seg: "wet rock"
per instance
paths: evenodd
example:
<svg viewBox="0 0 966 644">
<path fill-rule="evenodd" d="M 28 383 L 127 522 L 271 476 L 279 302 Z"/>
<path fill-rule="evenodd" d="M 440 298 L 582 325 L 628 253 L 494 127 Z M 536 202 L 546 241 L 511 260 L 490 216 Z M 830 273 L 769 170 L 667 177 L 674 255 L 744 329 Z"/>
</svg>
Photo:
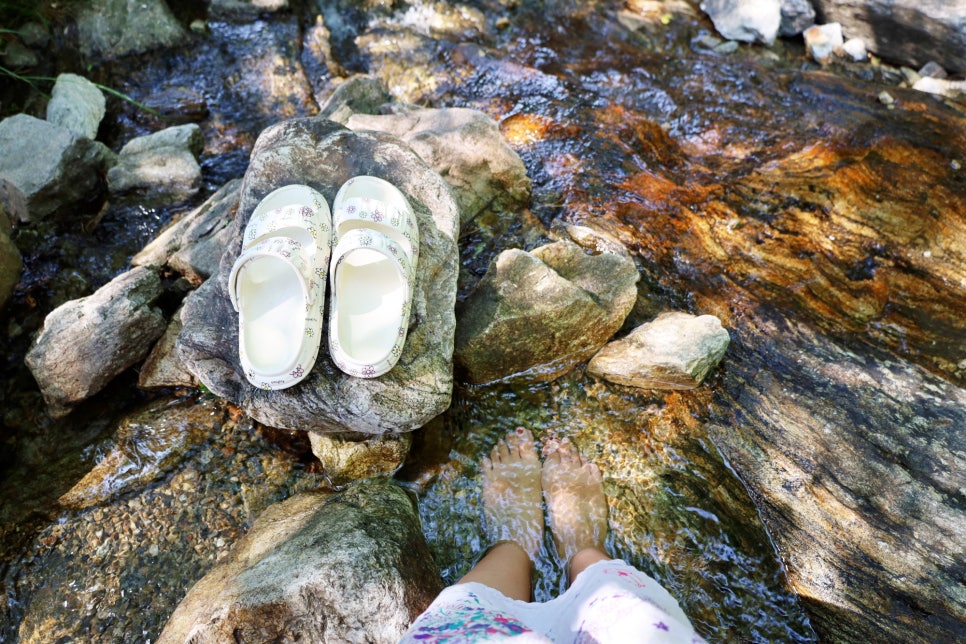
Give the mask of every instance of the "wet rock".
<svg viewBox="0 0 966 644">
<path fill-rule="evenodd" d="M 16 285 L 19 281 L 23 265 L 21 253 L 10 237 L 11 225 L 18 219 L 17 212 L 20 211 L 21 215 L 26 212 L 25 200 L 21 192 L 12 184 L 0 178 L 0 311 L 5 306 L 11 296 Z"/>
<path fill-rule="evenodd" d="M 147 484 L 139 482 L 94 507 L 79 512 L 61 508 L 56 500 L 111 450 L 111 440 L 120 425 L 111 416 L 90 418 L 80 413 L 37 441 L 29 462 L 21 462 L 0 481 L 0 494 L 6 500 L 0 514 L 5 562 L 10 562 L 3 580 L 5 596 L 11 601 L 0 614 L 0 640 L 25 644 L 138 640 L 154 642 L 188 589 L 230 551 L 265 508 L 305 489 L 314 490 L 326 484 L 322 476 L 308 471 L 292 453 L 278 444 L 274 435 L 213 396 L 199 396 L 177 400 L 164 397 L 134 415 L 137 430 L 148 442 L 157 439 L 155 423 L 165 430 L 161 447 L 184 439 L 180 460 L 164 467 L 165 473 Z M 7 557 L 15 546 L 23 556 Z M 154 467 L 158 458 L 145 455 Z M 119 448 L 132 442 L 116 441 Z M 205 438 L 195 445 L 198 433 Z M 131 458 L 142 458 L 132 450 Z"/>
<path fill-rule="evenodd" d="M 29 218 L 39 220 L 91 196 L 98 184 L 98 177 L 106 162 L 101 146 L 87 138 L 79 136 L 59 126 L 22 113 L 0 121 L 0 176 L 15 185 L 26 196 Z"/>
<path fill-rule="evenodd" d="M 86 4 L 80 8 L 76 20 L 80 50 L 83 56 L 111 60 L 132 54 L 139 54 L 156 48 L 173 46 L 184 42 L 188 36 L 184 29 L 174 17 L 163 0 L 105 0 L 101 2 Z"/>
<path fill-rule="evenodd" d="M 317 112 L 306 70 L 300 62 L 301 28 L 296 14 L 284 12 L 273 16 L 271 20 L 259 20 L 251 24 L 212 23 L 211 27 L 219 32 L 218 38 L 232 40 L 231 50 L 238 59 L 238 67 L 232 68 L 236 71 L 224 79 L 223 86 L 227 94 L 216 102 L 230 101 L 234 107 L 224 115 L 233 121 L 239 119 L 236 127 L 253 137 L 259 130 L 289 118 L 306 116 Z"/>
<path fill-rule="evenodd" d="M 167 324 L 162 313 L 154 304 L 162 291 L 161 281 L 156 272 L 146 268 L 134 268 L 111 281 L 90 296 L 68 302 L 54 310 L 46 317 L 43 328 L 34 341 L 26 357 L 26 363 L 40 387 L 51 414 L 56 417 L 66 415 L 75 404 L 100 391 L 111 379 L 142 359 L 165 330 Z"/>
<path fill-rule="evenodd" d="M 844 44 L 841 25 L 837 22 L 809 27 L 803 34 L 808 54 L 817 62 L 824 65 L 831 61 L 837 49 L 841 48 Z"/>
<path fill-rule="evenodd" d="M 288 0 L 212 0 L 209 6 L 209 14 L 211 18 L 218 20 L 243 21 L 253 20 L 262 14 L 271 13 L 288 8 L 289 4 Z"/>
<path fill-rule="evenodd" d="M 929 77 L 943 79 L 948 77 L 947 71 L 939 64 L 935 61 L 929 61 L 918 70 L 918 74 L 923 77 Z"/>
<path fill-rule="evenodd" d="M 779 35 L 785 37 L 798 35 L 813 24 L 815 20 L 815 11 L 810 0 L 781 0 L 781 18 L 779 30 Z"/>
<path fill-rule="evenodd" d="M 355 75 L 345 81 L 336 88 L 321 107 L 319 114 L 320 118 L 327 118 L 344 125 L 353 114 L 367 114 L 371 115 L 380 114 L 383 106 L 393 101 L 384 84 L 379 78 L 367 75 Z"/>
<path fill-rule="evenodd" d="M 822 641 L 944 642 L 961 640 L 966 602 L 959 574 L 966 566 L 961 537 L 966 514 L 960 501 L 965 464 L 961 428 L 966 425 L 966 392 L 914 365 L 863 345 L 850 350 L 806 325 L 786 319 L 755 319 L 750 333 L 737 335 L 729 353 L 730 381 L 723 386 L 722 422 L 712 430 L 714 442 L 747 485 L 787 566 L 789 583 L 799 595 Z"/>
<path fill-rule="evenodd" d="M 144 98 L 143 104 L 156 111 L 171 123 L 178 124 L 201 121 L 208 115 L 209 109 L 207 100 L 203 93 L 190 87 L 182 86 L 172 86 L 161 89 Z"/>
<path fill-rule="evenodd" d="M 4 213 L 3 217 L 7 220 L 4 225 L 8 229 L 13 224 L 17 222 L 26 222 L 30 220 L 26 197 L 22 191 L 15 185 L 6 179 L 0 178 L 0 209 Z"/>
<path fill-rule="evenodd" d="M 29 47 L 43 48 L 47 46 L 50 40 L 50 32 L 48 27 L 38 22 L 29 22 L 20 26 L 17 30 L 17 34 L 23 43 Z"/>
<path fill-rule="evenodd" d="M 322 13 L 318 13 L 313 24 L 304 26 L 302 42 L 302 51 L 301 62 L 312 85 L 316 103 L 323 106 L 327 101 L 332 89 L 327 80 L 345 79 L 352 80 L 351 74 L 345 70 L 339 61 L 339 56 L 333 51 L 332 42 L 332 35 L 326 23 Z M 323 108 L 319 115 L 328 118 Z M 337 92 L 344 82 L 336 85 L 335 91 Z M 343 120 L 335 119 L 341 123 Z"/>
<path fill-rule="evenodd" d="M 56 80 L 46 112 L 46 120 L 62 127 L 79 136 L 95 139 L 101 121 L 106 111 L 106 100 L 100 89 L 86 78 L 73 74 L 60 74 Z"/>
<path fill-rule="evenodd" d="M 966 13 L 959 2 L 946 2 L 939 0 L 812 0 L 816 10 L 827 22 L 840 22 L 848 36 L 862 38 L 873 52 L 884 58 L 918 67 L 933 59 L 948 69 L 966 72 Z"/>
<path fill-rule="evenodd" d="M 204 144 L 199 125 L 191 123 L 172 127 L 152 134 L 132 139 L 120 151 L 117 165 L 110 169 L 107 176 L 109 190 L 115 194 L 135 193 L 146 204 L 155 205 L 180 202 L 195 194 L 199 190 L 201 182 L 201 169 L 196 159 L 203 149 Z"/>
<path fill-rule="evenodd" d="M 528 205 L 531 192 L 531 183 L 522 160 L 509 146 L 503 137 L 496 122 L 480 111 L 462 108 L 426 109 L 417 108 L 402 113 L 383 115 L 354 114 L 347 121 L 347 126 L 354 130 L 375 130 L 387 132 L 402 139 L 452 186 L 459 202 L 461 215 L 461 227 L 485 211 L 499 213 L 516 212 Z"/>
<path fill-rule="evenodd" d="M 843 52 L 854 62 L 863 62 L 868 60 L 867 48 L 864 40 L 860 38 L 851 38 L 843 43 L 842 48 Z"/>
<path fill-rule="evenodd" d="M 22 70 L 35 68 L 40 62 L 40 58 L 37 53 L 20 42 L 16 40 L 12 40 L 4 47 L 2 57 L 3 65 L 10 69 L 17 70 Z"/>
<path fill-rule="evenodd" d="M 238 403 L 250 416 L 271 427 L 330 433 L 358 432 L 368 434 L 411 431 L 449 407 L 452 388 L 452 352 L 458 250 L 459 210 L 448 184 L 399 140 L 381 132 L 355 133 L 327 119 L 303 118 L 283 122 L 264 131 L 256 144 L 242 187 L 241 199 L 219 271 L 187 298 L 177 348 L 188 367 L 212 392 Z M 238 361 L 237 314 L 232 310 L 227 293 L 227 276 L 240 250 L 243 228 L 259 200 L 275 188 L 295 182 L 311 184 L 331 202 L 340 186 L 350 178 L 365 173 L 391 180 L 408 197 L 418 221 L 421 247 L 413 302 L 413 320 L 400 361 L 391 371 L 378 379 L 355 379 L 338 370 L 323 347 L 310 375 L 295 387 L 276 392 L 257 390 L 246 381 Z"/>
<path fill-rule="evenodd" d="M 19 250 L 10 238 L 7 226 L 0 225 L 0 311 L 5 307 L 11 296 L 16 285 L 19 281 L 23 265 L 22 257 Z"/>
<path fill-rule="evenodd" d="M 97 505 L 128 492 L 139 490 L 171 469 L 179 462 L 186 451 L 201 442 L 208 434 L 212 425 L 220 424 L 207 407 L 182 404 L 172 405 L 170 401 L 164 400 L 128 416 L 119 422 L 113 446 L 94 466 L 89 472 L 58 500 L 60 506 L 74 510 L 83 509 Z"/>
<path fill-rule="evenodd" d="M 589 361 L 587 372 L 618 384 L 653 389 L 691 389 L 697 387 L 722 358 L 731 338 L 717 317 L 709 315 L 696 316 L 679 312 L 668 312 L 660 315 L 652 321 L 636 328 L 626 337 L 608 344 Z"/>
<path fill-rule="evenodd" d="M 913 84 L 913 89 L 924 92 L 954 99 L 966 97 L 966 81 L 960 80 L 952 80 L 930 77 L 922 77 Z"/>
<path fill-rule="evenodd" d="M 703 0 L 699 7 L 708 14 L 718 32 L 727 39 L 748 42 L 761 42 L 770 46 L 777 37 L 782 17 L 782 6 L 780 0 Z"/>
<path fill-rule="evenodd" d="M 199 207 L 172 223 L 144 248 L 131 259 L 133 266 L 167 266 L 175 270 L 196 286 L 217 272 L 221 257 L 226 247 L 230 225 L 235 216 L 241 190 L 241 179 L 236 179 L 228 182 Z"/>
<path fill-rule="evenodd" d="M 198 381 L 186 367 L 176 350 L 176 341 L 183 325 L 180 318 L 181 309 L 172 318 L 164 333 L 151 350 L 139 371 L 138 386 L 144 389 L 175 387 L 198 387 Z"/>
<path fill-rule="evenodd" d="M 321 461 L 327 478 L 333 486 L 341 487 L 358 480 L 381 475 L 390 476 L 401 467 L 407 456 L 412 440 L 412 433 L 398 434 L 390 434 L 383 436 L 358 440 L 346 437 L 308 432 L 313 454 Z"/>
<path fill-rule="evenodd" d="M 158 643 L 180 643 L 188 641 L 360 641 L 395 644 L 410 624 L 443 587 L 427 546 L 411 501 L 404 490 L 386 478 L 366 480 L 339 494 L 302 493 L 267 509 L 225 559 L 194 586 L 172 615 L 160 637 Z"/>
<path fill-rule="evenodd" d="M 556 242 L 527 252 L 517 249 L 504 250 L 491 264 L 484 277 L 460 308 L 456 342 L 456 360 L 466 380 L 472 383 L 485 383 L 511 378 L 547 382 L 565 373 L 597 352 L 619 328 L 635 303 L 638 274 L 633 262 L 625 256 L 608 253 L 592 255 L 571 242 Z"/>
</svg>

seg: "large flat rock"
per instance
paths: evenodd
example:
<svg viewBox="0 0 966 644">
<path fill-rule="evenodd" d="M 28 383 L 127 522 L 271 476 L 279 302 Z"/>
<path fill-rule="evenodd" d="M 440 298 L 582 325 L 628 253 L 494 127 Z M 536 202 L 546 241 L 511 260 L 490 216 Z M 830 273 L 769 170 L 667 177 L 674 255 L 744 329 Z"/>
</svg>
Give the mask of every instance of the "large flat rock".
<svg viewBox="0 0 966 644">
<path fill-rule="evenodd" d="M 449 185 L 396 137 L 377 132 L 353 132 L 333 122 L 312 117 L 288 120 L 265 130 L 258 139 L 242 187 L 240 200 L 219 271 L 187 299 L 182 316 L 184 327 L 178 339 L 178 350 L 188 367 L 212 392 L 238 403 L 251 417 L 270 426 L 319 432 L 357 432 L 376 435 L 414 430 L 446 409 L 450 403 L 458 252 L 459 210 Z M 329 356 L 325 339 L 312 373 L 296 386 L 280 391 L 262 391 L 247 382 L 238 360 L 238 321 L 227 294 L 227 276 L 240 251 L 244 226 L 258 202 L 276 187 L 303 182 L 320 191 L 331 205 L 338 188 L 351 177 L 360 175 L 377 175 L 395 184 L 408 198 L 418 221 L 421 249 L 414 292 L 413 315 L 403 354 L 392 371 L 376 379 L 353 378 L 339 371 Z"/>
</svg>

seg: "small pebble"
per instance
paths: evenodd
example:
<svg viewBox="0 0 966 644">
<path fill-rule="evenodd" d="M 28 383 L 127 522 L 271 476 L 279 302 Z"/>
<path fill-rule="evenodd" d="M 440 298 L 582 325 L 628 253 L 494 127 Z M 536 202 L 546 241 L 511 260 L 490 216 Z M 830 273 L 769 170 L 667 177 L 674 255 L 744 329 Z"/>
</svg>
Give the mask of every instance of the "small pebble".
<svg viewBox="0 0 966 644">
<path fill-rule="evenodd" d="M 919 70 L 918 74 L 922 77 L 928 77 L 942 79 L 947 78 L 948 75 L 945 69 L 938 63 L 934 61 L 929 61 Z"/>
<path fill-rule="evenodd" d="M 842 46 L 843 51 L 855 62 L 863 62 L 869 59 L 865 42 L 860 38 L 853 38 L 846 41 Z"/>
</svg>

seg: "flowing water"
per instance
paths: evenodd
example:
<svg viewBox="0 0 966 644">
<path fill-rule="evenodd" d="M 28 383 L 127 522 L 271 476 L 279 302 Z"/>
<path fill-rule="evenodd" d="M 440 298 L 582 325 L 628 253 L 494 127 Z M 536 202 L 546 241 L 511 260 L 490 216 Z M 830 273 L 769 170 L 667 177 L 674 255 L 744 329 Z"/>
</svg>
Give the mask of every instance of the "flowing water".
<svg viewBox="0 0 966 644">
<path fill-rule="evenodd" d="M 168 221 L 243 171 L 258 131 L 282 118 L 312 114 L 334 86 L 330 72 L 310 45 L 314 13 L 301 10 L 243 24 L 209 23 L 209 33 L 184 50 L 106 66 L 98 78 L 167 115 L 166 121 L 115 100 L 103 136 L 112 147 L 177 120 L 198 121 L 205 135 L 203 192 L 190 203 L 161 209 L 121 203 L 85 215 L 85 226 L 54 224 L 16 232 L 27 266 L 18 292 L 0 321 L 8 333 L 3 370 L 3 541 L 6 637 L 16 632 L 25 616 L 87 614 L 79 633 L 106 640 L 154 638 L 185 589 L 202 575 L 267 504 L 324 481 L 303 437 L 256 426 L 217 401 L 183 392 L 137 393 L 128 374 L 64 421 L 51 421 L 22 359 L 30 337 L 54 305 L 89 292 L 125 269 L 127 260 Z M 735 325 L 743 307 L 714 305 L 706 292 L 719 284 L 676 244 L 690 235 L 679 209 L 725 192 L 729 180 L 838 125 L 803 101 L 816 77 L 797 43 L 780 43 L 773 51 L 749 46 L 728 57 L 702 52 L 692 41 L 708 27 L 686 3 L 628 3 L 645 18 L 634 31 L 617 18 L 624 5 L 596 3 L 479 4 L 492 28 L 427 34 L 413 13 L 376 11 L 371 22 L 357 16 L 332 37 L 332 47 L 347 70 L 384 73 L 397 99 L 434 107 L 467 106 L 489 113 L 524 160 L 535 189 L 530 211 L 471 222 L 461 237 L 460 297 L 464 297 L 495 254 L 508 247 L 533 247 L 554 235 L 562 223 L 590 225 L 622 239 L 642 269 L 641 297 L 624 328 L 640 324 L 667 307 L 714 313 Z M 609 550 L 660 580 L 678 598 L 703 635 L 712 641 L 812 641 L 815 637 L 749 494 L 709 438 L 709 428 L 724 421 L 715 406 L 716 374 L 694 392 L 649 392 L 603 384 L 578 370 L 549 384 L 456 387 L 450 410 L 416 433 L 411 456 L 396 478 L 418 494 L 420 518 L 446 583 L 459 579 L 483 549 L 479 461 L 505 432 L 519 425 L 531 428 L 539 443 L 564 435 L 603 470 L 610 511 Z M 149 402 L 142 423 L 161 422 L 175 409 L 198 409 L 190 423 L 201 423 L 179 461 L 154 481 L 126 488 L 96 510 L 60 511 L 54 501 L 113 447 L 118 419 Z M 535 599 L 546 600 L 562 591 L 562 576 L 548 536 L 536 574 Z M 755 227 L 756 197 L 745 194 L 740 207 Z M 179 516 L 171 525 L 149 510 L 160 502 Z M 508 26 L 494 27 L 495 16 L 509 16 Z M 874 82 L 889 72 L 869 69 Z"/>
</svg>

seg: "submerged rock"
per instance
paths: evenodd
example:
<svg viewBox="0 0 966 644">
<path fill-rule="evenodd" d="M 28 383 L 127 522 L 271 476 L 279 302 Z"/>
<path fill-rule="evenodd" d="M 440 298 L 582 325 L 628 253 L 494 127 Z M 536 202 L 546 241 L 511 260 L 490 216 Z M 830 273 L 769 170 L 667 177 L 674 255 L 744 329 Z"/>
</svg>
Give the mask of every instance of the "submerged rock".
<svg viewBox="0 0 966 644">
<path fill-rule="evenodd" d="M 34 341 L 26 357 L 26 363 L 40 387 L 51 414 L 56 417 L 66 415 L 73 406 L 101 390 L 110 380 L 142 359 L 165 330 L 167 324 L 162 312 L 154 305 L 162 292 L 162 284 L 156 271 L 146 268 L 134 268 L 111 281 L 90 296 L 68 302 L 53 310 L 45 319 L 43 328 Z"/>
<path fill-rule="evenodd" d="M 660 315 L 654 320 L 635 329 L 627 337 L 608 344 L 592 358 L 586 372 L 619 384 L 652 389 L 691 389 L 698 386 L 710 370 L 716 366 L 726 351 L 730 337 L 717 317 L 709 315 L 696 316 L 679 312 L 668 312 Z"/>
<path fill-rule="evenodd" d="M 256 641 L 365 642 L 395 644 L 415 617 L 423 611 L 443 587 L 407 492 L 386 478 L 366 480 L 339 494 L 303 493 L 268 508 L 227 557 L 193 587 L 172 615 L 158 640 L 159 644 L 193 641 Z"/>
<path fill-rule="evenodd" d="M 101 90 L 86 78 L 73 74 L 60 74 L 56 80 L 46 112 L 46 120 L 69 130 L 79 136 L 95 139 L 106 110 L 106 100 Z"/>
<path fill-rule="evenodd" d="M 392 434 L 360 440 L 355 440 L 345 437 L 308 432 L 313 454 L 322 462 L 326 477 L 332 485 L 340 487 L 365 478 L 382 475 L 390 476 L 401 467 L 407 456 L 412 440 L 412 433 Z"/>
<path fill-rule="evenodd" d="M 154 205 L 180 202 L 193 195 L 199 190 L 201 182 L 201 169 L 196 159 L 203 149 L 204 143 L 199 126 L 193 123 L 172 127 L 149 135 L 132 139 L 120 151 L 117 165 L 110 169 L 107 177 L 110 191 L 115 194 L 136 193 L 146 205 Z"/>
<path fill-rule="evenodd" d="M 106 162 L 102 146 L 55 124 L 24 114 L 19 114 L 0 121 L 0 176 L 9 181 L 22 191 L 27 201 L 29 217 L 34 220 L 41 219 L 66 207 L 89 198 L 98 184 L 99 175 Z"/>
<path fill-rule="evenodd" d="M 610 253 L 589 254 L 572 242 L 556 242 L 527 252 L 517 249 L 505 250 L 491 264 L 484 277 L 460 308 L 456 344 L 456 358 L 464 376 L 470 383 L 486 383 L 513 377 L 547 382 L 568 371 L 597 352 L 619 328 L 635 303 L 638 275 L 634 262 L 624 256 Z"/>
<path fill-rule="evenodd" d="M 411 431 L 448 408 L 450 401 L 457 267 L 458 207 L 447 183 L 397 138 L 377 132 L 355 133 L 327 119 L 304 118 L 285 121 L 264 131 L 256 144 L 242 187 L 241 198 L 219 271 L 186 299 L 178 350 L 186 365 L 212 392 L 238 403 L 250 416 L 269 426 L 326 433 L 356 432 L 370 434 Z M 366 174 L 382 177 L 395 184 L 408 198 L 419 224 L 420 252 L 413 302 L 413 319 L 400 360 L 390 372 L 376 379 L 353 378 L 338 370 L 330 358 L 324 342 L 311 374 L 296 386 L 280 391 L 259 391 L 245 379 L 238 358 L 238 320 L 227 295 L 227 276 L 239 253 L 244 226 L 260 199 L 276 188 L 291 183 L 307 183 L 320 191 L 330 203 L 341 185 L 351 177 Z"/>
<path fill-rule="evenodd" d="M 141 488 L 162 475 L 177 464 L 186 451 L 203 440 L 212 428 L 221 424 L 208 407 L 193 405 L 173 405 L 166 399 L 123 419 L 119 424 L 112 449 L 100 459 L 87 474 L 59 499 L 60 506 L 72 509 L 82 509 L 102 503 L 118 495 Z"/>
</svg>

